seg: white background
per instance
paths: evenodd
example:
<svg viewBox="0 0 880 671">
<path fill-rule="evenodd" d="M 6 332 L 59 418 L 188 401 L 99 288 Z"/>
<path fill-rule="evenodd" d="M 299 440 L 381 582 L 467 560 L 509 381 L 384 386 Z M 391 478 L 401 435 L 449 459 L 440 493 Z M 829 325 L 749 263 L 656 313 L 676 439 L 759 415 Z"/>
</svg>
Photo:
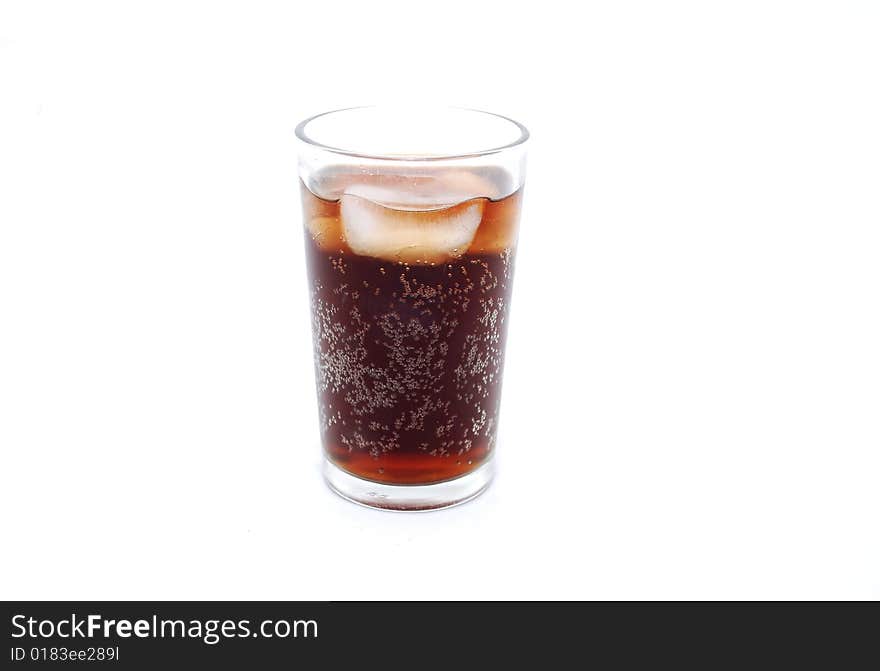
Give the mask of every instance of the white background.
<svg viewBox="0 0 880 671">
<path fill-rule="evenodd" d="M 90 3 L 2 2 L 0 16 L 0 598 L 338 599 L 419 598 L 880 598 L 880 231 L 880 16 L 875 2 L 460 2 L 390 2 Z M 328 109 L 375 102 L 424 99 L 496 111 L 520 119 L 533 133 L 505 380 L 499 477 L 489 492 L 472 504 L 437 514 L 397 515 L 358 508 L 332 495 L 322 483 L 292 128 L 300 118 Z"/>
</svg>

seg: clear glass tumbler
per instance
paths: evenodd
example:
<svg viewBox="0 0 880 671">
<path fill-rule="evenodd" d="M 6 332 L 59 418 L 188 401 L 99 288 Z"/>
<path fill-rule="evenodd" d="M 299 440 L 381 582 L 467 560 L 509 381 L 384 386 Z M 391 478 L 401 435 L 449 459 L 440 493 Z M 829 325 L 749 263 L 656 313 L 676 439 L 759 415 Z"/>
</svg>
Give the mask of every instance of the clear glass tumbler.
<svg viewBox="0 0 880 671">
<path fill-rule="evenodd" d="M 509 118 L 475 110 L 365 107 L 328 112 L 303 121 L 297 128 L 302 200 L 320 426 L 328 485 L 345 498 L 368 506 L 398 510 L 429 510 L 463 503 L 483 491 L 491 480 L 498 427 L 506 331 L 509 318 L 515 252 L 525 170 L 526 128 Z"/>
</svg>

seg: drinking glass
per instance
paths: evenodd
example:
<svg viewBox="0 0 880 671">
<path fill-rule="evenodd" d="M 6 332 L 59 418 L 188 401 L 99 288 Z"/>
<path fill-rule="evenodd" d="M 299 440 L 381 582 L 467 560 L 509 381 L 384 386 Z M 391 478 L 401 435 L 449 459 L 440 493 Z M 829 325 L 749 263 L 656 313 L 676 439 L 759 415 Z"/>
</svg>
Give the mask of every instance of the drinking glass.
<svg viewBox="0 0 880 671">
<path fill-rule="evenodd" d="M 481 111 L 443 108 L 362 107 L 324 113 L 303 121 L 296 127 L 320 430 L 325 459 L 324 474 L 330 487 L 348 500 L 369 506 L 397 510 L 429 510 L 458 504 L 477 496 L 491 482 L 498 431 L 506 332 L 508 327 L 528 131 L 510 118 Z"/>
</svg>

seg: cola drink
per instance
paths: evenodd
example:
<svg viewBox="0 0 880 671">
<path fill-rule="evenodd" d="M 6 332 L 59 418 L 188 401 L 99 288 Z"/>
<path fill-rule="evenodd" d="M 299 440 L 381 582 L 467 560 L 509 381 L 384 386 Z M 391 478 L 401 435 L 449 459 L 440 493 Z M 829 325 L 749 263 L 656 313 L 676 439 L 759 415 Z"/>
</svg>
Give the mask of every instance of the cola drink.
<svg viewBox="0 0 880 671">
<path fill-rule="evenodd" d="M 505 189 L 503 176 L 490 171 L 439 170 L 384 173 L 376 170 L 347 172 L 330 169 L 301 184 L 321 437 L 327 460 L 346 473 L 378 484 L 421 485 L 445 482 L 473 472 L 492 458 L 498 433 L 505 340 L 510 313 L 514 260 L 522 192 L 520 186 Z"/>
<path fill-rule="evenodd" d="M 368 506 L 397 510 L 431 510 L 469 501 L 487 488 L 494 472 L 506 333 L 509 322 L 514 259 L 529 132 L 515 120 L 476 110 L 418 105 L 397 105 L 338 109 L 311 117 L 297 125 L 298 168 L 301 184 L 320 427 L 324 453 L 323 474 L 328 486 L 346 499 Z"/>
</svg>

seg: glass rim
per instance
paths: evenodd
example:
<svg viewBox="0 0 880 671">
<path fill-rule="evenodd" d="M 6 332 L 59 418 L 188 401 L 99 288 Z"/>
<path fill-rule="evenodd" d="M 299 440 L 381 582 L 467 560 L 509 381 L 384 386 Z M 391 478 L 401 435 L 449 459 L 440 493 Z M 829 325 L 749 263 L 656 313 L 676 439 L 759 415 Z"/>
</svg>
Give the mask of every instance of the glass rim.
<svg viewBox="0 0 880 671">
<path fill-rule="evenodd" d="M 446 154 L 389 154 L 360 152 L 319 142 L 308 135 L 307 128 L 310 123 L 318 119 L 334 114 L 358 110 L 406 109 L 406 106 L 392 105 L 364 105 L 326 111 L 309 117 L 299 123 L 295 128 L 295 135 L 301 142 L 321 150 L 349 157 L 394 162 L 433 162 L 475 158 L 499 153 L 523 145 L 529 140 L 530 134 L 527 128 L 519 122 L 509 117 L 500 114 L 472 108 L 445 106 L 422 106 L 421 109 L 460 111 L 486 115 L 513 125 L 519 130 L 519 137 L 507 144 L 469 152 L 454 152 Z"/>
</svg>

